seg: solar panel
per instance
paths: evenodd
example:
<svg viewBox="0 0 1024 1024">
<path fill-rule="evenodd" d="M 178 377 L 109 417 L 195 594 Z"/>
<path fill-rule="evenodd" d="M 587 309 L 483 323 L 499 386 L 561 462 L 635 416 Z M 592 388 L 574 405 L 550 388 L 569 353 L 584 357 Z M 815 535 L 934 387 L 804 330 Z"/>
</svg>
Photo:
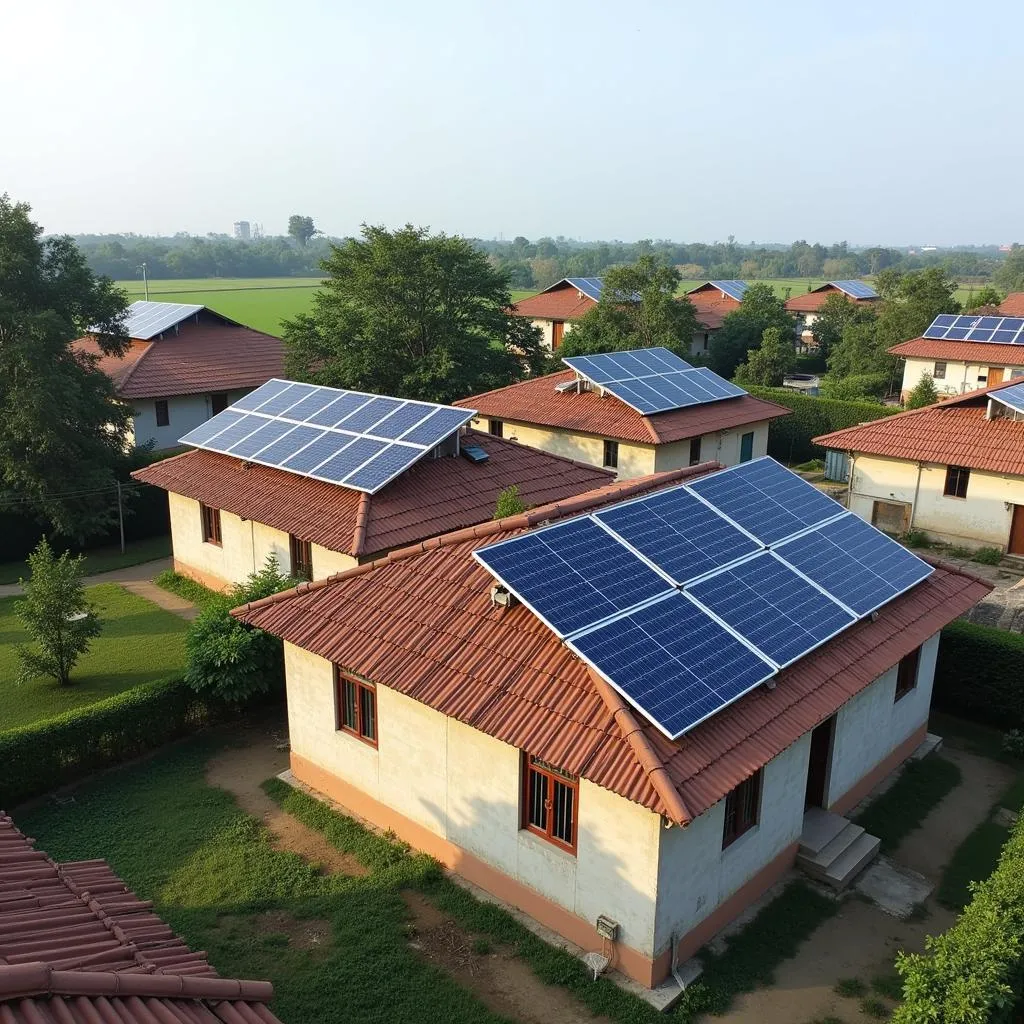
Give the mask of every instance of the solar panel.
<svg viewBox="0 0 1024 1024">
<path fill-rule="evenodd" d="M 989 397 L 1001 403 L 1018 412 L 1024 413 L 1024 382 L 990 393 Z"/>
<path fill-rule="evenodd" d="M 769 552 L 765 552 L 689 586 L 688 594 L 756 647 L 780 667 L 793 662 L 853 623 L 856 617 Z"/>
<path fill-rule="evenodd" d="M 684 594 L 675 593 L 568 641 L 568 645 L 670 738 L 678 737 L 774 675 L 774 668 L 694 605 Z"/>
<path fill-rule="evenodd" d="M 774 548 L 780 558 L 792 565 L 859 616 L 867 615 L 931 574 L 932 567 L 853 513 L 848 514 Z"/>
<path fill-rule="evenodd" d="M 1024 345 L 1024 318 L 1017 317 L 942 314 L 937 316 L 923 334 L 923 338 L 934 339 Z"/>
<path fill-rule="evenodd" d="M 742 301 L 745 292 L 748 287 L 747 282 L 740 280 L 722 280 L 708 282 L 719 290 L 738 301 Z"/>
<path fill-rule="evenodd" d="M 567 282 L 588 297 L 596 301 L 600 301 L 603 283 L 601 278 L 589 277 L 591 278 L 566 278 Z"/>
<path fill-rule="evenodd" d="M 696 480 L 687 487 L 734 522 L 766 546 L 845 512 L 844 507 L 770 458 L 763 457 Z"/>
<path fill-rule="evenodd" d="M 445 440 L 477 414 L 472 410 L 380 396 L 275 379 L 267 383 L 181 438 L 180 442 L 373 493 Z"/>
<path fill-rule="evenodd" d="M 128 305 L 123 325 L 124 333 L 130 338 L 142 340 L 150 340 L 205 309 L 203 305 L 187 304 L 139 300 Z M 96 332 L 97 327 L 91 327 L 90 331 Z"/>
<path fill-rule="evenodd" d="M 562 638 L 658 595 L 672 592 L 669 583 L 590 518 L 579 518 L 475 550 L 473 556 Z"/>
<path fill-rule="evenodd" d="M 833 286 L 852 298 L 861 299 L 878 298 L 879 296 L 875 289 L 863 281 L 850 279 L 828 282 Z"/>
</svg>

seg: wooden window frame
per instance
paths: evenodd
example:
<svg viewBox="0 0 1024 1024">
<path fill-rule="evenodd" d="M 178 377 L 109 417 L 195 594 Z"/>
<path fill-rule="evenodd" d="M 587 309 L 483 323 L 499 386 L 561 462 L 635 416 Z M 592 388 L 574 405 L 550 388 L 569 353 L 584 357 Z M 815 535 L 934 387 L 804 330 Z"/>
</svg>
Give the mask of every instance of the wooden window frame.
<svg viewBox="0 0 1024 1024">
<path fill-rule="evenodd" d="M 294 535 L 290 535 L 289 539 L 290 553 L 290 566 L 291 574 L 294 578 L 312 581 L 312 542 L 302 540 Z"/>
<path fill-rule="evenodd" d="M 603 459 L 602 464 L 604 468 L 618 469 L 619 443 L 617 440 L 605 439 L 603 443 Z"/>
<path fill-rule="evenodd" d="M 918 647 L 899 661 L 897 668 L 897 677 L 894 698 L 894 705 L 917 688 L 920 665 L 921 648 Z"/>
<path fill-rule="evenodd" d="M 379 723 L 375 685 L 367 682 L 335 666 L 334 672 L 335 723 L 337 732 L 343 732 L 376 749 L 378 747 Z M 347 687 L 353 688 L 355 695 L 354 707 L 356 718 L 355 725 L 350 725 L 343 720 L 344 692 Z M 372 736 L 363 733 L 364 693 L 373 701 L 373 731 Z"/>
<path fill-rule="evenodd" d="M 221 510 L 201 502 L 200 509 L 201 526 L 203 542 L 211 544 L 219 547 L 223 547 L 221 519 Z"/>
<path fill-rule="evenodd" d="M 688 465 L 693 466 L 699 464 L 701 460 L 702 437 L 698 436 L 690 439 L 689 450 L 689 460 Z"/>
<path fill-rule="evenodd" d="M 733 789 L 725 798 L 725 814 L 723 824 L 722 850 L 726 849 L 742 836 L 758 825 L 760 813 L 763 782 L 763 769 L 759 768 L 756 772 Z"/>
<path fill-rule="evenodd" d="M 496 437 L 503 438 L 504 436 L 504 421 L 500 419 L 490 418 L 488 429 L 491 435 Z"/>
<path fill-rule="evenodd" d="M 947 361 L 937 361 L 934 363 L 933 374 L 932 373 L 933 379 L 941 380 L 945 380 L 947 369 Z"/>
<path fill-rule="evenodd" d="M 522 789 L 521 812 L 521 827 L 566 852 L 577 855 L 579 813 L 579 777 L 562 771 L 550 763 L 523 752 L 521 764 Z M 545 806 L 546 827 L 542 828 L 531 821 L 531 777 L 535 774 L 544 777 L 547 781 L 548 794 L 552 793 L 555 785 L 565 787 L 572 795 L 572 831 L 571 844 L 554 834 L 554 800 L 549 796 Z"/>
<path fill-rule="evenodd" d="M 170 425 L 169 408 L 169 401 L 166 399 L 158 399 L 154 401 L 155 413 L 156 427 L 165 427 Z"/>
<path fill-rule="evenodd" d="M 965 500 L 967 496 L 971 471 L 969 467 L 950 465 L 946 467 L 946 474 L 943 495 Z"/>
</svg>

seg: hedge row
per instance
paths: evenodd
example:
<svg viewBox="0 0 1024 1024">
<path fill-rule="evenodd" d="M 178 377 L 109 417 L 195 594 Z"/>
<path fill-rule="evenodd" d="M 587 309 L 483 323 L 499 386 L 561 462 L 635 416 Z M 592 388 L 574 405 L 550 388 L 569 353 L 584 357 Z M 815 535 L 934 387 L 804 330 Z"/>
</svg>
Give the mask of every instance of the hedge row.
<svg viewBox="0 0 1024 1024">
<path fill-rule="evenodd" d="M 19 802 L 42 794 L 78 779 L 86 773 L 138 756 L 210 722 L 219 712 L 218 707 L 195 693 L 178 678 L 143 685 L 85 707 L 42 722 L 0 733 L 0 807 L 9 808 Z"/>
<path fill-rule="evenodd" d="M 813 437 L 896 413 L 899 409 L 872 403 L 843 401 L 809 396 L 784 389 L 751 386 L 746 388 L 752 395 L 784 406 L 792 410 L 792 414 L 772 421 L 769 430 L 768 453 L 779 461 L 796 464 L 823 457 L 824 449 L 812 443 Z"/>
<path fill-rule="evenodd" d="M 989 878 L 975 887 L 972 899 L 954 925 L 945 934 L 929 939 L 926 954 L 900 955 L 896 963 L 904 983 L 904 1002 L 897 1008 L 891 1020 L 899 1024 L 1005 1024 L 1014 1018 L 1024 978 L 1024 817 L 1015 826 L 1003 850 L 997 868 Z"/>
<path fill-rule="evenodd" d="M 935 676 L 933 704 L 939 710 L 1006 729 L 1024 728 L 1024 679 L 1021 668 L 1024 664 L 1024 635 L 957 619 L 943 630 Z"/>
</svg>

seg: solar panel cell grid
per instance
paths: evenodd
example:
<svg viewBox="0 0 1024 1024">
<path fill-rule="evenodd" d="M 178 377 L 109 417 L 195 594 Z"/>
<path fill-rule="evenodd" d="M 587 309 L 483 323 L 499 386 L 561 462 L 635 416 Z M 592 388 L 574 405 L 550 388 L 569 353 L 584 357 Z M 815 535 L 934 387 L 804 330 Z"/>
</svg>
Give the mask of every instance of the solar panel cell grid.
<svg viewBox="0 0 1024 1024">
<path fill-rule="evenodd" d="M 309 416 L 309 421 L 326 427 L 335 427 L 345 418 L 372 400 L 369 396 L 351 393 L 343 393 L 317 412 Z"/>
<path fill-rule="evenodd" d="M 400 437 L 404 442 L 432 447 L 448 437 L 463 424 L 467 421 L 467 417 L 462 410 L 442 407 L 437 409 L 422 423 L 413 428 Z"/>
<path fill-rule="evenodd" d="M 346 485 L 368 490 L 375 490 L 382 486 L 408 466 L 410 462 L 410 450 L 401 444 L 391 444 L 345 480 Z"/>
<path fill-rule="evenodd" d="M 263 424 L 251 434 L 229 448 L 228 453 L 237 457 L 247 459 L 256 455 L 264 448 L 281 437 L 291 429 L 291 424 L 273 419 L 264 419 Z"/>
<path fill-rule="evenodd" d="M 1016 317 L 982 316 L 943 314 L 936 317 L 924 333 L 923 337 L 930 339 L 955 340 L 1009 344 L 1024 344 L 1024 318 Z"/>
<path fill-rule="evenodd" d="M 242 418 L 242 413 L 230 409 L 223 412 L 190 431 L 180 439 L 180 443 L 197 446 L 204 446 L 219 433 Z"/>
<path fill-rule="evenodd" d="M 408 403 L 388 415 L 373 427 L 373 433 L 377 436 L 396 439 L 431 414 L 433 408 L 417 403 Z"/>
<path fill-rule="evenodd" d="M 278 466 L 294 454 L 301 448 L 313 441 L 323 433 L 322 428 L 304 425 L 297 425 L 284 434 L 281 439 L 269 445 L 259 453 L 259 458 L 254 460 L 272 466 Z"/>
<path fill-rule="evenodd" d="M 235 444 L 252 433 L 267 422 L 265 418 L 254 414 L 246 414 L 217 434 L 205 445 L 213 450 L 222 452 L 226 452 Z"/>
<path fill-rule="evenodd" d="M 288 457 L 280 462 L 281 468 L 296 472 L 310 474 L 322 463 L 342 451 L 355 440 L 358 435 L 343 435 L 333 431 L 325 431 Z"/>
<path fill-rule="evenodd" d="M 289 387 L 289 382 L 277 380 L 272 380 L 257 388 L 233 403 L 229 409 L 233 410 L 252 411 L 269 399 Z"/>
<path fill-rule="evenodd" d="M 258 411 L 268 415 L 279 416 L 313 392 L 313 388 L 309 385 L 299 384 L 292 384 L 291 386 L 273 395 L 258 407 Z"/>
<path fill-rule="evenodd" d="M 298 400 L 288 408 L 283 414 L 287 419 L 294 420 L 306 421 L 332 403 L 334 395 L 319 388 L 314 390 L 304 396 L 295 396 Z"/>
<path fill-rule="evenodd" d="M 1010 387 L 1001 389 L 990 394 L 990 398 L 1018 412 L 1024 413 L 1024 382 Z"/>
<path fill-rule="evenodd" d="M 318 467 L 315 473 L 315 477 L 331 482 L 340 483 L 364 463 L 387 447 L 387 442 L 369 438 L 361 437 L 346 445 L 341 452 Z"/>
<path fill-rule="evenodd" d="M 391 413 L 400 408 L 403 403 L 396 399 L 378 397 L 373 399 L 340 421 L 337 426 L 343 429 L 358 432 L 372 432 L 373 427 Z"/>
</svg>

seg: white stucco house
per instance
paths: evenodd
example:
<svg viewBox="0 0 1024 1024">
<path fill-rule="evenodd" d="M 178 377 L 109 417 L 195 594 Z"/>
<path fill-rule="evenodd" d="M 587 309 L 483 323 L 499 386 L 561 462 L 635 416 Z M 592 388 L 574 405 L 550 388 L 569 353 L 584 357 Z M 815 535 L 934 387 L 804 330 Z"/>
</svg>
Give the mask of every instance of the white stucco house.
<svg viewBox="0 0 1024 1024">
<path fill-rule="evenodd" d="M 800 856 L 813 858 L 836 838 L 854 872 L 876 848 L 841 816 L 924 740 L 940 629 L 987 593 L 987 584 L 942 565 L 907 591 L 778 672 L 771 687 L 757 686 L 674 741 L 530 609 L 510 596 L 476 557 L 498 542 L 705 478 L 718 466 L 706 464 L 614 484 L 510 518 L 455 532 L 234 611 L 242 619 L 284 638 L 292 773 L 296 779 L 432 855 L 468 879 L 649 987 L 657 984 L 783 875 Z M 827 825 L 827 838 L 808 839 L 808 820 Z"/>
<path fill-rule="evenodd" d="M 175 447 L 180 437 L 271 378 L 283 375 L 283 349 L 281 339 L 250 329 L 200 305 L 140 300 L 131 304 L 123 327 L 130 341 L 123 356 L 104 355 L 91 335 L 72 342 L 73 350 L 91 359 L 113 380 L 118 396 L 133 409 L 130 443 L 140 446 L 150 443 L 157 450 Z"/>
</svg>

